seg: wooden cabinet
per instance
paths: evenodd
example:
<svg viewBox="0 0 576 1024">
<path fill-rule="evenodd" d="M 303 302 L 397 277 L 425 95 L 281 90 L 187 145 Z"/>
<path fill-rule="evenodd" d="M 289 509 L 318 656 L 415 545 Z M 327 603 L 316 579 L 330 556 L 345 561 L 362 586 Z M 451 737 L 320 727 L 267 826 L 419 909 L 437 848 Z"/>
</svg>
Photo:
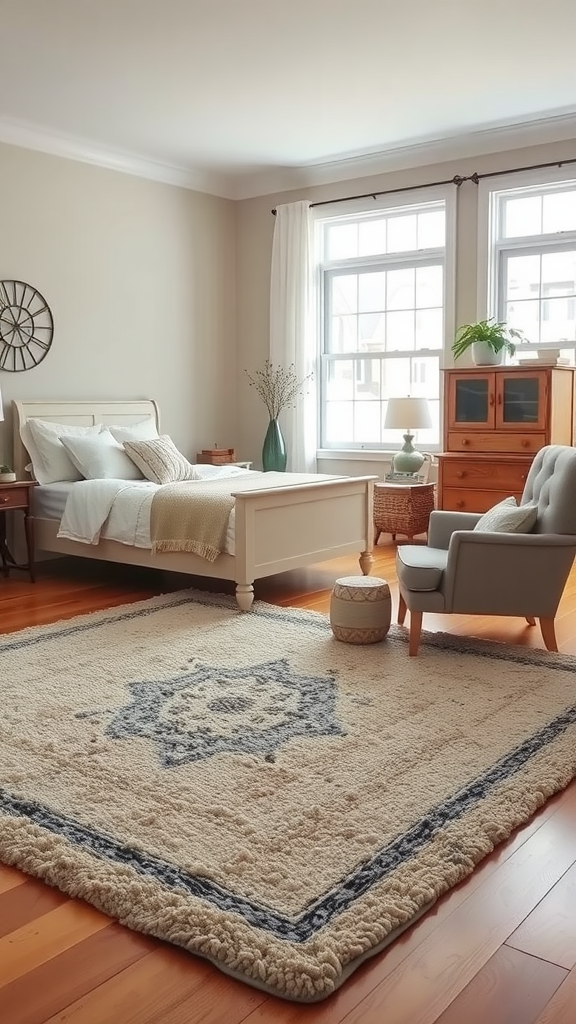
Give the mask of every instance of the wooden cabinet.
<svg viewBox="0 0 576 1024">
<path fill-rule="evenodd" d="M 438 502 L 440 508 L 483 512 L 503 498 L 512 495 L 520 499 L 528 470 L 536 452 L 546 444 L 573 444 L 575 435 L 575 369 L 571 367 L 497 367 L 445 371 L 444 406 L 444 452 L 439 457 Z"/>
</svg>

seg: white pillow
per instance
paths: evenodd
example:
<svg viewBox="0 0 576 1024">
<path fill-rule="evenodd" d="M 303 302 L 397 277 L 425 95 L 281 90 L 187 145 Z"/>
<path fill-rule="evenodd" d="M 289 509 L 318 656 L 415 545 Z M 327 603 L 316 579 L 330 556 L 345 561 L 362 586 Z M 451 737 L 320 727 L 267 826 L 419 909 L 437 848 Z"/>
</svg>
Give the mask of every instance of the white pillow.
<svg viewBox="0 0 576 1024">
<path fill-rule="evenodd" d="M 490 509 L 483 515 L 474 528 L 475 531 L 484 532 L 523 533 L 530 533 L 536 522 L 538 509 L 537 505 L 527 504 L 518 506 L 515 497 L 508 497 Z"/>
<path fill-rule="evenodd" d="M 47 484 L 59 481 L 78 481 L 81 477 L 60 440 L 60 436 L 81 436 L 98 434 L 102 428 L 101 424 L 86 426 L 63 424 L 33 418 L 26 421 L 21 430 L 21 438 L 31 458 L 34 478 L 41 484 Z"/>
<path fill-rule="evenodd" d="M 121 444 L 125 441 L 138 440 L 149 440 L 159 437 L 155 421 L 151 417 L 136 423 L 121 426 L 109 425 L 108 427 L 114 439 Z"/>
<path fill-rule="evenodd" d="M 124 443 L 125 450 L 147 479 L 155 483 L 160 484 L 201 479 L 196 469 L 176 447 L 169 435 L 163 435 L 157 438 L 149 440 L 129 441 Z"/>
<path fill-rule="evenodd" d="M 99 434 L 92 436 L 62 436 L 61 441 L 69 455 L 74 465 L 85 479 L 115 479 L 126 480 L 143 479 L 143 475 L 135 464 L 128 456 L 121 445 L 116 442 L 110 431 L 105 426 Z"/>
</svg>

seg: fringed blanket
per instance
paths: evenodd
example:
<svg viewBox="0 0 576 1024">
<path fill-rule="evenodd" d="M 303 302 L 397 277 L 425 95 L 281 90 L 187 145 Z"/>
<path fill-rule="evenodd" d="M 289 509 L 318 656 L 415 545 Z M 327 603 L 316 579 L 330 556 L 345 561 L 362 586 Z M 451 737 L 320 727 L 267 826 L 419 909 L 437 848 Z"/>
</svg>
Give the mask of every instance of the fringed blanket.
<svg viewBox="0 0 576 1024">
<path fill-rule="evenodd" d="M 310 474 L 262 473 L 254 472 L 209 482 L 189 481 L 162 486 L 154 495 L 151 508 L 150 531 L 153 552 L 192 552 L 213 562 L 224 549 L 228 522 L 234 503 L 232 492 L 250 491 L 315 481 L 320 477 Z"/>
</svg>

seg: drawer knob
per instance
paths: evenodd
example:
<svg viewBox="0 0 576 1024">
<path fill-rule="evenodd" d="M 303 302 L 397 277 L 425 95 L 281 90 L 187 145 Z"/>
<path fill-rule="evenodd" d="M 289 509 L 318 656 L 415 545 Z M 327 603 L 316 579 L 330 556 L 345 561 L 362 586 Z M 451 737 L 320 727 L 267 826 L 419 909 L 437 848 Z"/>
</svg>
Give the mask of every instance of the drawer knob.
<svg viewBox="0 0 576 1024">
<path fill-rule="evenodd" d="M 2 504 L 8 503 L 9 499 L 8 497 L 4 497 L 0 499 L 0 503 L 4 503 Z"/>
<path fill-rule="evenodd" d="M 467 475 L 465 471 L 458 471 L 456 474 L 456 475 L 458 479 L 462 479 L 466 477 L 466 475 Z"/>
<path fill-rule="evenodd" d="M 468 446 L 470 443 L 469 439 L 465 438 L 463 439 L 462 440 L 462 445 L 464 446 Z"/>
<path fill-rule="evenodd" d="M 529 447 L 530 445 L 530 441 L 527 439 L 523 439 L 521 442 L 521 446 L 525 448 Z"/>
<path fill-rule="evenodd" d="M 463 500 L 459 500 L 461 501 L 456 502 L 456 507 L 460 509 L 464 508 L 465 507 L 465 503 Z"/>
</svg>

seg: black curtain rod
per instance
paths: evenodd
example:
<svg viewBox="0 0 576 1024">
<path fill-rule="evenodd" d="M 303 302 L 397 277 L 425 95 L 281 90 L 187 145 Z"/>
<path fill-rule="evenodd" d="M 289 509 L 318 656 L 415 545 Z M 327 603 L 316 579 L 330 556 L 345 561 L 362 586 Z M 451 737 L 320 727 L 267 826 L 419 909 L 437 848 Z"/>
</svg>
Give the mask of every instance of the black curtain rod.
<svg viewBox="0 0 576 1024">
<path fill-rule="evenodd" d="M 412 185 L 386 190 L 315 202 L 310 204 L 310 208 L 369 198 L 375 199 L 380 196 L 412 191 L 444 185 L 453 184 L 459 188 L 465 181 L 471 181 L 478 185 L 480 180 L 497 176 L 553 167 L 561 168 L 563 165 L 576 163 L 576 157 L 564 160 L 502 170 L 480 173 L 474 172 L 468 176 L 456 175 L 450 179 L 422 184 Z M 277 211 L 275 207 L 271 212 L 275 216 Z"/>
</svg>

